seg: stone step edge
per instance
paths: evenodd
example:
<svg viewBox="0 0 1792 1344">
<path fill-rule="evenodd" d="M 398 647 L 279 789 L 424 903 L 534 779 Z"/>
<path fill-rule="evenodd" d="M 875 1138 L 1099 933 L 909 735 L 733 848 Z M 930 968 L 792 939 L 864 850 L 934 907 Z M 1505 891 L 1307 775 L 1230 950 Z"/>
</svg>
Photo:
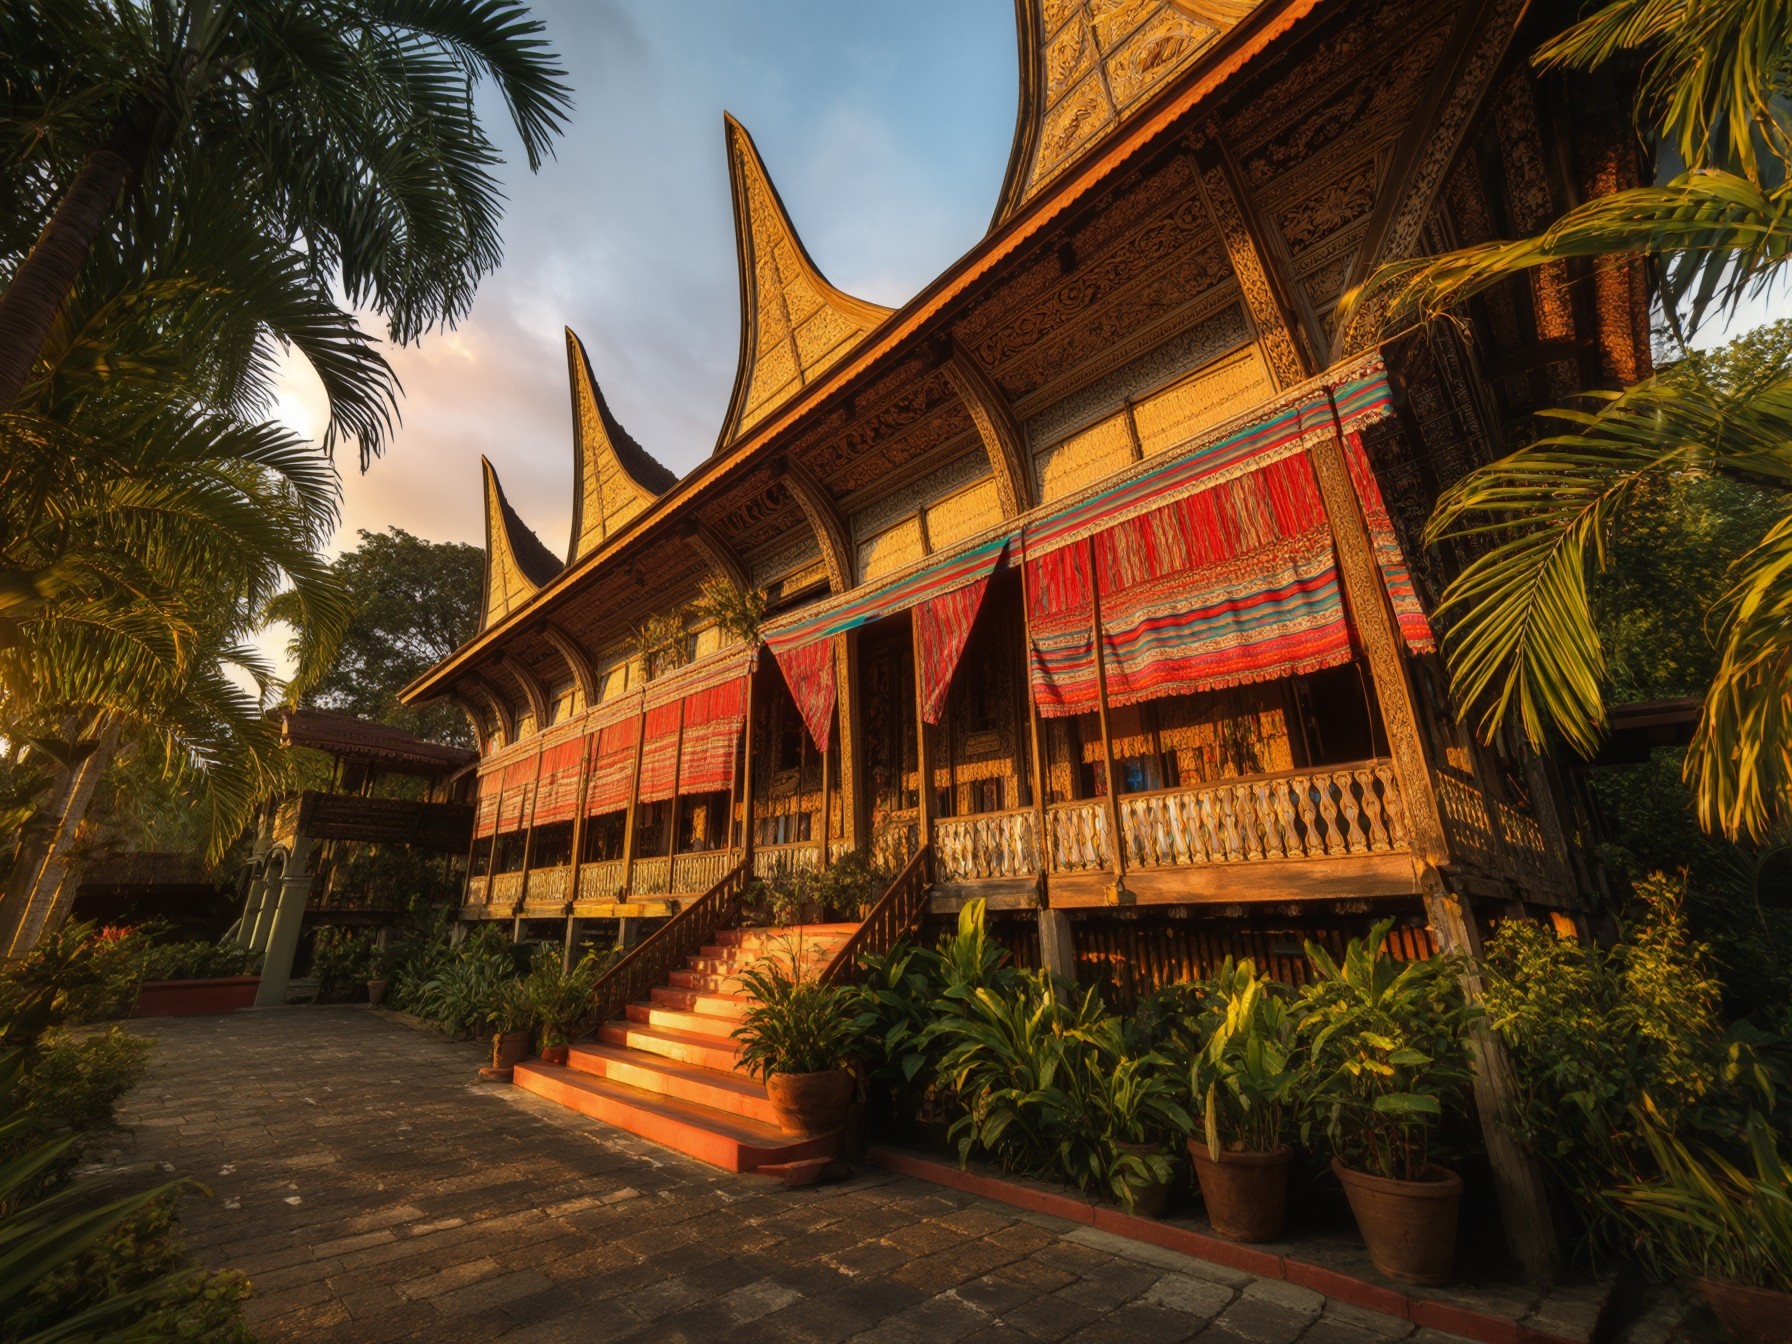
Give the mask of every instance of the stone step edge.
<svg viewBox="0 0 1792 1344">
<path fill-rule="evenodd" d="M 870 1165 L 1033 1212 L 1046 1214 L 1263 1278 L 1284 1281 L 1361 1308 L 1487 1344 L 1585 1344 L 1599 1333 L 1596 1325 L 1588 1336 L 1570 1336 L 1524 1324 L 1521 1320 L 1407 1292 L 1389 1282 L 1375 1282 L 1258 1247 L 1237 1243 L 1176 1224 L 1134 1216 L 1115 1206 L 1098 1203 L 1067 1187 L 1061 1190 L 1042 1182 L 1024 1182 L 981 1171 L 961 1170 L 956 1164 L 908 1150 L 873 1144 L 867 1158 Z M 1610 1282 L 1600 1316 L 1609 1308 Z"/>
</svg>

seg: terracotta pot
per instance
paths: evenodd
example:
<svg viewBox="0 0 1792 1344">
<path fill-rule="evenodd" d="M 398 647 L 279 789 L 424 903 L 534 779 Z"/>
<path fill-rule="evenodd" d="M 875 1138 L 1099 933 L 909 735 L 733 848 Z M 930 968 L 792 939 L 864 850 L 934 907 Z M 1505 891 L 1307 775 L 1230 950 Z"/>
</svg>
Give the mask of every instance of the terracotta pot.
<svg viewBox="0 0 1792 1344">
<path fill-rule="evenodd" d="M 803 1136 L 815 1136 L 842 1130 L 855 1085 L 852 1074 L 843 1068 L 819 1072 L 795 1074 L 773 1073 L 766 1078 L 767 1092 L 779 1125 L 786 1133 Z"/>
<path fill-rule="evenodd" d="M 1693 1285 L 1729 1334 L 1744 1344 L 1781 1344 L 1792 1339 L 1792 1293 L 1755 1287 L 1702 1277 L 1693 1280 Z"/>
<path fill-rule="evenodd" d="M 569 1057 L 569 1045 L 563 1043 L 543 1046 L 540 1052 L 540 1057 L 543 1063 L 555 1066 L 565 1066 Z"/>
<path fill-rule="evenodd" d="M 236 976 L 229 977 L 141 982 L 132 1016 L 140 1017 L 220 1014 L 253 1007 L 258 991 L 260 976 Z"/>
<path fill-rule="evenodd" d="M 1217 1161 L 1212 1158 L 1204 1138 L 1194 1135 L 1187 1145 L 1212 1231 L 1223 1237 L 1240 1242 L 1257 1243 L 1279 1240 L 1287 1228 L 1288 1174 L 1294 1153 L 1287 1144 L 1270 1152 L 1222 1151 Z"/>
<path fill-rule="evenodd" d="M 1449 1282 L 1453 1268 L 1462 1182 L 1458 1175 L 1434 1164 L 1426 1169 L 1426 1179 L 1415 1181 L 1396 1180 L 1346 1168 L 1334 1157 L 1331 1167 L 1343 1186 L 1361 1234 L 1376 1268 L 1389 1277 L 1404 1282 L 1435 1285 Z"/>
<path fill-rule="evenodd" d="M 483 1077 L 498 1081 L 511 1081 L 514 1067 L 526 1059 L 529 1051 L 531 1034 L 528 1030 L 494 1033 L 492 1060 L 490 1067 L 481 1071 Z"/>
<path fill-rule="evenodd" d="M 1162 1218 L 1167 1209 L 1169 1197 L 1169 1180 L 1131 1178 L 1126 1183 L 1134 1200 L 1130 1211 L 1135 1216 L 1150 1219 Z M 1162 1152 L 1162 1145 L 1158 1144 L 1116 1141 L 1116 1147 L 1121 1151 L 1143 1159 Z"/>
<path fill-rule="evenodd" d="M 389 979 L 383 978 L 370 979 L 367 984 L 369 1006 L 380 1006 L 383 1002 L 389 986 Z"/>
</svg>

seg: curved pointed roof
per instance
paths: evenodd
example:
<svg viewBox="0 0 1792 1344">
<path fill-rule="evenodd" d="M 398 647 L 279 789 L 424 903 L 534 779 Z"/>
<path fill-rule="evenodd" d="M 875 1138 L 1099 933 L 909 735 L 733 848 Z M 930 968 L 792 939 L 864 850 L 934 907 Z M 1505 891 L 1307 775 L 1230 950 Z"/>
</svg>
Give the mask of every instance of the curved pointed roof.
<svg viewBox="0 0 1792 1344">
<path fill-rule="evenodd" d="M 646 452 L 613 417 L 604 399 L 581 341 L 569 327 L 565 329 L 574 432 L 574 505 L 566 563 L 570 565 L 590 552 L 677 482 L 676 475 Z"/>
<path fill-rule="evenodd" d="M 1014 144 L 991 228 L 1002 223 L 1038 191 L 1093 148 L 1249 14 L 1262 0 L 1016 0 L 1020 66 L 1020 95 Z"/>
<path fill-rule="evenodd" d="M 720 452 L 845 355 L 860 338 L 880 324 L 893 310 L 849 296 L 828 283 L 806 252 L 747 132 L 733 117 L 725 114 L 725 132 L 734 205 L 741 294 L 742 329 L 738 371 L 716 451 Z"/>
<path fill-rule="evenodd" d="M 505 498 L 490 460 L 482 457 L 486 527 L 486 563 L 479 629 L 483 631 L 526 603 L 541 586 L 562 572 L 562 564 L 522 521 Z"/>
</svg>

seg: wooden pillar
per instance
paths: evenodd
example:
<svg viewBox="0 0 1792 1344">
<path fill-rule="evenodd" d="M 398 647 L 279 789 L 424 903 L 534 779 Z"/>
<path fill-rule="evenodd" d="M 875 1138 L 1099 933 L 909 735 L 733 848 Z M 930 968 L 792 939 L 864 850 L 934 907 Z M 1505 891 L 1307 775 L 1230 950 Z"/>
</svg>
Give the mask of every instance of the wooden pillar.
<svg viewBox="0 0 1792 1344">
<path fill-rule="evenodd" d="M 1091 604 L 1092 642 L 1097 688 L 1099 723 L 1102 742 L 1103 776 L 1107 795 L 1111 856 L 1115 875 L 1114 902 L 1118 903 L 1125 889 L 1126 855 L 1114 766 L 1109 716 L 1095 545 L 1092 535 L 1085 543 Z"/>
<path fill-rule="evenodd" d="M 1037 912 L 1037 924 L 1040 962 L 1041 968 L 1071 985 L 1076 984 L 1076 970 L 1073 938 L 1069 913 L 1063 910 L 1041 909 Z"/>
<path fill-rule="evenodd" d="M 858 685 L 859 632 L 854 629 L 835 638 L 835 672 L 837 689 L 839 754 L 839 784 L 843 843 L 850 850 L 863 850 L 869 843 L 869 798 L 860 767 L 862 752 L 862 717 Z"/>
<path fill-rule="evenodd" d="M 1033 695 L 1030 671 L 1032 648 L 1030 621 L 1030 594 L 1023 535 L 1021 550 L 1023 656 L 1021 674 L 1021 690 L 1026 708 L 1031 754 L 1031 776 L 1036 829 L 1037 888 L 1039 903 L 1042 908 L 1049 904 L 1049 876 L 1051 846 L 1040 718 Z"/>
<path fill-rule="evenodd" d="M 264 959 L 254 1007 L 283 1007 L 289 985 L 292 965 L 300 938 L 310 886 L 309 864 L 315 841 L 302 833 L 296 836 L 284 867 L 277 900 L 267 938 Z"/>
<path fill-rule="evenodd" d="M 632 897 L 632 866 L 634 861 L 639 801 L 639 778 L 645 739 L 646 721 L 646 704 L 643 696 L 637 727 L 637 742 L 630 788 L 628 809 L 625 815 L 625 828 L 622 860 L 623 874 L 622 891 Z"/>
<path fill-rule="evenodd" d="M 541 768 L 544 752 L 538 745 L 537 753 L 535 782 L 530 798 L 529 814 L 526 823 L 523 859 L 515 912 L 520 913 L 527 899 L 529 870 L 533 857 L 535 834 L 535 817 L 538 810 L 541 791 Z"/>
<path fill-rule="evenodd" d="M 584 921 L 574 916 L 569 915 L 565 922 L 562 965 L 562 974 L 569 973 L 576 961 L 576 954 L 579 944 Z"/>
<path fill-rule="evenodd" d="M 756 658 L 753 667 L 746 675 L 745 714 L 740 773 L 736 791 L 739 799 L 741 830 L 739 848 L 743 862 L 751 866 L 754 849 L 754 762 L 757 676 Z"/>
<path fill-rule="evenodd" d="M 677 837 L 682 811 L 680 791 L 682 760 L 682 745 L 684 733 L 685 701 L 681 698 L 679 708 L 679 720 L 674 749 L 672 793 L 668 811 L 668 834 L 666 842 L 667 872 L 666 893 L 669 897 L 673 892 L 673 871 L 677 854 Z"/>
<path fill-rule="evenodd" d="M 579 898 L 579 881 L 587 820 L 586 799 L 592 765 L 596 754 L 597 733 L 589 733 L 583 739 L 579 780 L 576 792 L 568 876 L 567 899 L 570 913 L 571 903 Z"/>
<path fill-rule="evenodd" d="M 830 795 L 832 784 L 832 751 L 820 750 L 820 763 L 819 846 L 818 871 L 827 868 L 829 860 Z M 838 738 L 838 723 L 832 738 Z M 836 712 L 839 707 L 837 699 Z"/>
<path fill-rule="evenodd" d="M 918 846 L 931 845 L 934 801 L 934 787 L 927 725 L 923 716 L 925 694 L 918 639 L 913 629 L 913 615 L 911 611 L 911 655 L 914 671 L 914 710 L 916 731 L 918 788 L 917 800 Z"/>
</svg>

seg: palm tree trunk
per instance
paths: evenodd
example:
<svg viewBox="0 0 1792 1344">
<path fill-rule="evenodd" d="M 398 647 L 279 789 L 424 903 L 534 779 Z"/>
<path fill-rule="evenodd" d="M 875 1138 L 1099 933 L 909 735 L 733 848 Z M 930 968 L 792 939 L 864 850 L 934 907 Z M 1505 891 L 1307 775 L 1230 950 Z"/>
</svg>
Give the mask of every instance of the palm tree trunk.
<svg viewBox="0 0 1792 1344">
<path fill-rule="evenodd" d="M 141 172 L 147 160 L 153 111 L 141 103 L 120 120 L 105 144 L 93 150 L 59 202 L 56 210 L 0 298 L 0 413 L 13 408 L 56 318 L 73 291 L 80 269 L 125 189 Z"/>
<path fill-rule="evenodd" d="M 62 769 L 54 795 L 44 810 L 50 822 L 45 828 L 29 827 L 0 896 L 0 961 L 28 954 L 46 929 L 61 921 L 53 917 L 59 905 L 64 916 L 68 910 L 58 899 L 59 891 L 75 876 L 70 871 L 69 851 L 93 794 L 116 752 L 120 728 L 115 720 L 101 726 L 95 747 L 78 764 Z"/>
</svg>

